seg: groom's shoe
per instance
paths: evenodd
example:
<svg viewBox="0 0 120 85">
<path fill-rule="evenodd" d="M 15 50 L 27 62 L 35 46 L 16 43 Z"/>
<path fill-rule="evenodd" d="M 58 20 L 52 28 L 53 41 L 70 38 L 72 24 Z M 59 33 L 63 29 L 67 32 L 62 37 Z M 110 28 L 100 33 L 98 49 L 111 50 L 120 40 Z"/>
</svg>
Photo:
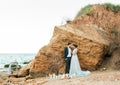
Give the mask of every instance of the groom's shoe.
<svg viewBox="0 0 120 85">
<path fill-rule="evenodd" d="M 65 74 L 65 78 L 68 78 L 69 76 L 69 74 Z"/>
<path fill-rule="evenodd" d="M 67 79 L 71 79 L 72 78 L 69 74 L 65 74 L 65 78 Z"/>
</svg>

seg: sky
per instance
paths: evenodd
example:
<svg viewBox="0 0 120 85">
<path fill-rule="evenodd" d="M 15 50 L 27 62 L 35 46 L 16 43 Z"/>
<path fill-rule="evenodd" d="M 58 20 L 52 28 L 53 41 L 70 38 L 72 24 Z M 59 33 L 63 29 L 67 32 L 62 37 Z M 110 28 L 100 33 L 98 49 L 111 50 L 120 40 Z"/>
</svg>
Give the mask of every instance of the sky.
<svg viewBox="0 0 120 85">
<path fill-rule="evenodd" d="M 118 0 L 0 0 L 0 53 L 37 53 L 41 47 L 48 44 L 52 36 L 54 30 L 54 26 L 58 26 L 62 24 L 68 19 L 74 19 L 74 18 L 79 10 L 83 7 L 89 4 L 96 4 L 109 2 L 115 4 L 120 4 L 120 1 Z"/>
</svg>

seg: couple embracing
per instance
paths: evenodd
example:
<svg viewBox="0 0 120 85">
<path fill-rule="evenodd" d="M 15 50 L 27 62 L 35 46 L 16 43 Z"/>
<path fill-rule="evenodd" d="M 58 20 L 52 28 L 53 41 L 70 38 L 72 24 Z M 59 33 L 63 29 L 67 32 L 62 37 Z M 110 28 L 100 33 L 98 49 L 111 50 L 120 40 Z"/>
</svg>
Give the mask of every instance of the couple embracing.
<svg viewBox="0 0 120 85">
<path fill-rule="evenodd" d="M 82 71 L 80 65 L 78 58 L 77 51 L 79 50 L 77 49 L 78 45 L 73 43 L 68 43 L 64 50 L 64 57 L 66 62 L 66 66 L 65 70 L 66 76 L 72 78 L 73 77 L 86 76 L 90 74 L 90 71 Z"/>
</svg>

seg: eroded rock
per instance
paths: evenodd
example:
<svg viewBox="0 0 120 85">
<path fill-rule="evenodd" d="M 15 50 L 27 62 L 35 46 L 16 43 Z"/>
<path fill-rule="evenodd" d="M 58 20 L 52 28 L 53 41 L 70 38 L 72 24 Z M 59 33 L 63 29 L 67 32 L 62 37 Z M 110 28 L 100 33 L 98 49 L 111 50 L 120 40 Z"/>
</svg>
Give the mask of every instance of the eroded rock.
<svg viewBox="0 0 120 85">
<path fill-rule="evenodd" d="M 58 27 L 55 27 L 53 36 L 50 42 L 47 46 L 45 46 L 41 49 L 40 50 L 36 56 L 34 60 L 31 68 L 30 69 L 30 74 L 33 75 L 39 76 L 43 76 L 54 73 L 64 73 L 65 69 L 65 63 L 63 55 L 63 52 L 64 48 L 68 42 L 72 42 L 78 44 L 78 50 L 79 50 L 78 54 L 81 67 L 85 69 L 91 70 L 95 70 L 102 62 L 102 60 L 107 51 L 107 47 L 109 46 L 109 38 L 107 37 L 107 33 L 102 29 L 96 26 L 92 25 L 85 24 L 87 25 L 82 25 L 81 27 L 77 28 L 71 25 L 66 25 Z"/>
</svg>

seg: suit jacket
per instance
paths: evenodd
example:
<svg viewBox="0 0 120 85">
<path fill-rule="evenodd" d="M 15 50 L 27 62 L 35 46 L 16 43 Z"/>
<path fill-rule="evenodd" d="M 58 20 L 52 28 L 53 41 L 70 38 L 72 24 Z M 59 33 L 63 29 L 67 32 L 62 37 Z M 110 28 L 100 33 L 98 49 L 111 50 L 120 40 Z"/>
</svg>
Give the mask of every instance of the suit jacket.
<svg viewBox="0 0 120 85">
<path fill-rule="evenodd" d="M 64 57 L 66 60 L 68 53 L 68 47 L 65 47 L 64 50 Z"/>
</svg>

